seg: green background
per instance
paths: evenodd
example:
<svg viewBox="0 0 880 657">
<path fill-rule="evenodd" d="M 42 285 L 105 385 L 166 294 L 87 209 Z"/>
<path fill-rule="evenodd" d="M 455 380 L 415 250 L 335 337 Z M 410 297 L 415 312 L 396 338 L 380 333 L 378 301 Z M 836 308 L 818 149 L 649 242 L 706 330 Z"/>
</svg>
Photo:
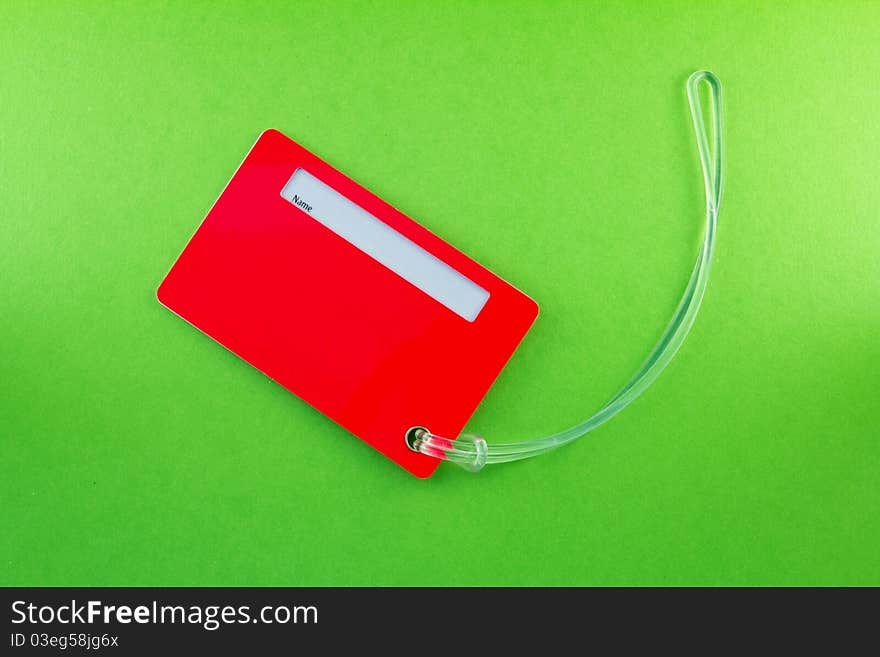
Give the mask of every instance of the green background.
<svg viewBox="0 0 880 657">
<path fill-rule="evenodd" d="M 878 393 L 880 386 L 880 187 L 877 183 L 880 145 L 880 4 L 849 2 L 730 3 L 392 2 L 357 3 L 32 3 L 4 0 L 0 13 L 0 584 L 28 585 L 777 584 L 880 584 Z M 259 133 L 270 126 L 281 130 L 534 297 L 543 309 L 538 321 L 468 426 L 492 439 L 526 439 L 567 427 L 593 412 L 626 380 L 663 330 L 690 273 L 702 230 L 704 197 L 683 83 L 701 66 L 717 72 L 725 87 L 727 178 L 714 268 L 701 314 L 681 353 L 646 395 L 588 439 L 533 461 L 489 468 L 475 477 L 447 463 L 427 482 L 412 477 L 157 304 L 154 290 Z"/>
</svg>

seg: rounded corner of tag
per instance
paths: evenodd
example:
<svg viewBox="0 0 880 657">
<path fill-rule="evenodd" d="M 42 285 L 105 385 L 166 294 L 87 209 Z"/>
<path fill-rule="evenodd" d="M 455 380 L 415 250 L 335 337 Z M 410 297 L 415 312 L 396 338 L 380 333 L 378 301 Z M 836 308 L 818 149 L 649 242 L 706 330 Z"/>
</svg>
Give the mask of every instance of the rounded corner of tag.
<svg viewBox="0 0 880 657">
<path fill-rule="evenodd" d="M 426 480 L 432 477 L 436 471 L 440 463 L 441 462 L 434 460 L 437 462 L 430 464 L 424 468 L 406 468 L 412 475 L 421 480 Z"/>
<path fill-rule="evenodd" d="M 541 312 L 541 308 L 537 301 L 531 297 L 527 295 L 525 295 L 529 309 L 529 313 L 532 322 L 536 321 Z"/>
<path fill-rule="evenodd" d="M 260 140 L 265 138 L 284 137 L 285 135 L 275 128 L 265 128 L 260 134 L 258 138 Z"/>
<path fill-rule="evenodd" d="M 166 277 L 154 291 L 154 295 L 158 303 L 169 310 L 172 308 L 172 301 L 169 296 L 168 283 L 168 278 Z"/>
</svg>

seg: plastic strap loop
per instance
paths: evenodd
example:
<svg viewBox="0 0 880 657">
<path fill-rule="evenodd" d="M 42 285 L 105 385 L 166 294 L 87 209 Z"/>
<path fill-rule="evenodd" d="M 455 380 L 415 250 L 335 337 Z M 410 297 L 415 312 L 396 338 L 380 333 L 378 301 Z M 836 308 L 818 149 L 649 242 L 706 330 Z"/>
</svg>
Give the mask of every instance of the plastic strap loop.
<svg viewBox="0 0 880 657">
<path fill-rule="evenodd" d="M 411 449 L 430 456 L 453 462 L 472 472 L 477 472 L 486 464 L 508 462 L 533 457 L 574 441 L 612 418 L 648 388 L 674 357 L 693 325 L 706 289 L 713 252 L 723 185 L 722 89 L 719 79 L 710 71 L 701 70 L 692 74 L 687 81 L 687 90 L 701 164 L 706 194 L 706 224 L 704 238 L 691 276 L 676 311 L 659 340 L 642 364 L 622 388 L 594 415 L 577 425 L 550 436 L 519 442 L 488 444 L 482 437 L 472 434 L 463 434 L 457 439 L 447 439 L 423 430 L 418 440 L 410 444 Z M 701 82 L 708 84 L 711 101 L 711 130 L 707 132 L 699 90 Z"/>
</svg>

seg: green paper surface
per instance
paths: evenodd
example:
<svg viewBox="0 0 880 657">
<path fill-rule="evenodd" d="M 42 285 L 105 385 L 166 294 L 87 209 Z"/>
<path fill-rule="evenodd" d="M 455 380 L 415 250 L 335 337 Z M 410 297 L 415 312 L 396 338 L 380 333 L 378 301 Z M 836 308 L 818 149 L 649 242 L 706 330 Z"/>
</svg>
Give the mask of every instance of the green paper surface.
<svg viewBox="0 0 880 657">
<path fill-rule="evenodd" d="M 880 5 L 873 2 L 368 2 L 6 2 L 0 12 L 0 585 L 249 585 L 880 584 L 880 257 L 880 120 Z M 701 314 L 678 356 L 650 390 L 613 421 L 571 446 L 531 461 L 488 468 L 475 476 L 446 463 L 427 482 L 414 478 L 156 303 L 157 286 L 262 129 L 277 128 L 533 297 L 543 308 L 537 322 L 468 425 L 491 442 L 532 438 L 566 428 L 593 413 L 624 383 L 661 334 L 688 279 L 702 234 L 705 198 L 683 83 L 697 67 L 713 70 L 724 82 L 727 175 L 713 271 Z"/>
</svg>

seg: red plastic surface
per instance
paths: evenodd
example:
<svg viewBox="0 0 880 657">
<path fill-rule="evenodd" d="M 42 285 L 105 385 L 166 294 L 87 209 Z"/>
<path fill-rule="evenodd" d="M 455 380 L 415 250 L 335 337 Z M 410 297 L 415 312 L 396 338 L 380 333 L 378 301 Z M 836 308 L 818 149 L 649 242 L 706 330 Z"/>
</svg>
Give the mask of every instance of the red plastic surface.
<svg viewBox="0 0 880 657">
<path fill-rule="evenodd" d="M 157 298 L 165 306 L 418 477 L 430 477 L 440 461 L 408 450 L 403 437 L 412 426 L 424 426 L 438 435 L 457 436 L 537 316 L 538 308 L 534 301 L 279 132 L 268 129 L 259 138 L 159 288 Z M 476 320 L 468 322 L 313 219 L 279 195 L 296 168 L 300 166 L 489 292 L 489 298 Z"/>
</svg>

